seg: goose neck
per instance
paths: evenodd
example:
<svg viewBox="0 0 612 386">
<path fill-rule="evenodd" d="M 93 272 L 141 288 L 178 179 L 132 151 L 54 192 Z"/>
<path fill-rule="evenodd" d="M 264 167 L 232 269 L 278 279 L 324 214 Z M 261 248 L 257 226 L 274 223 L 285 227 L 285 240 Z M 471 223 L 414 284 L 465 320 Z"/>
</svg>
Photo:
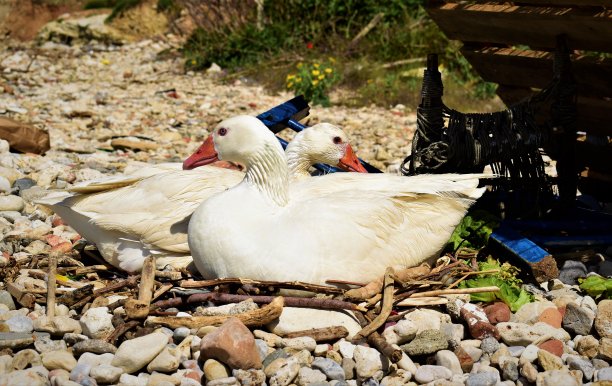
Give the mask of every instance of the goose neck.
<svg viewBox="0 0 612 386">
<path fill-rule="evenodd" d="M 245 182 L 254 186 L 261 192 L 279 206 L 283 206 L 287 205 L 289 198 L 288 192 L 289 176 L 286 157 L 278 145 L 278 149 L 274 146 L 266 145 L 263 150 L 256 153 L 248 166 L 245 177 Z"/>
</svg>

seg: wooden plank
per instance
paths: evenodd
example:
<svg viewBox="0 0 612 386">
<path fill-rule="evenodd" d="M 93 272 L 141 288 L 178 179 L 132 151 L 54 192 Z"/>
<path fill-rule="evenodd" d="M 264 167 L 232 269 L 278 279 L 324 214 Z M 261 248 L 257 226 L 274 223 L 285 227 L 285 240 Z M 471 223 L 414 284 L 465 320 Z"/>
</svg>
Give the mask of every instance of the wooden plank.
<svg viewBox="0 0 612 386">
<path fill-rule="evenodd" d="M 522 87 L 544 88 L 550 83 L 553 77 L 553 63 L 554 53 L 543 51 L 524 50 L 509 48 L 490 47 L 478 49 L 466 47 L 461 48 L 461 52 L 485 81 Z M 572 55 L 572 72 L 576 81 L 578 94 L 600 97 L 612 97 L 612 59 L 581 55 Z"/>
<path fill-rule="evenodd" d="M 428 3 L 427 12 L 443 31 L 449 39 L 461 40 L 465 42 L 474 42 L 504 44 L 512 45 L 523 44 L 532 47 L 541 47 L 554 49 L 557 35 L 564 34 L 568 36 L 568 46 L 573 49 L 612 52 L 612 10 L 603 10 L 577 9 L 566 7 L 542 7 L 490 4 Z"/>
<path fill-rule="evenodd" d="M 579 95 L 577 101 L 577 131 L 583 131 L 590 134 L 603 136 L 612 135 L 612 127 L 609 122 L 612 121 L 612 100 L 600 99 L 585 97 Z M 538 91 L 527 88 L 515 87 L 507 85 L 499 85 L 497 93 L 507 106 L 513 104 L 536 93 Z M 542 111 L 538 118 L 539 123 L 550 118 L 547 115 L 548 111 Z"/>
</svg>

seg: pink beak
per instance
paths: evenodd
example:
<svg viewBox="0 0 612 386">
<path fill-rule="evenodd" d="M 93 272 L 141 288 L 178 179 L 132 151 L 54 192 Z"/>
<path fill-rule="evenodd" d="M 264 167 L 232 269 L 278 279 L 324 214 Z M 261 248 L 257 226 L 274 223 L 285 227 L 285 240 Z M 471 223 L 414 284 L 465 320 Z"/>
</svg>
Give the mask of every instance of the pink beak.
<svg viewBox="0 0 612 386">
<path fill-rule="evenodd" d="M 344 156 L 339 160 L 338 167 L 343 170 L 352 172 L 367 173 L 368 172 L 361 163 L 357 157 L 350 144 L 347 144 Z"/>
</svg>

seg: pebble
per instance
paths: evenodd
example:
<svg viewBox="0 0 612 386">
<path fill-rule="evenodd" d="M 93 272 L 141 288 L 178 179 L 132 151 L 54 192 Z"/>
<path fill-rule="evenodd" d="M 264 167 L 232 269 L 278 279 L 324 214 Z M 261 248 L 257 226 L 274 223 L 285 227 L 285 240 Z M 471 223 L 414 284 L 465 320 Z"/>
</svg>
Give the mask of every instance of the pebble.
<svg viewBox="0 0 612 386">
<path fill-rule="evenodd" d="M 448 348 L 448 342 L 446 337 L 440 330 L 423 330 L 414 340 L 407 344 L 400 346 L 408 355 L 425 355 L 432 354 L 440 350 L 444 350 Z"/>
<path fill-rule="evenodd" d="M 538 322 L 543 322 L 548 324 L 555 328 L 561 328 L 563 319 L 560 312 L 555 308 L 550 308 L 545 309 L 538 318 Z"/>
<path fill-rule="evenodd" d="M 561 357 L 564 351 L 564 346 L 563 342 L 560 341 L 555 339 L 550 339 L 538 345 L 538 347 L 542 350 L 548 351 L 549 352 L 559 357 Z"/>
<path fill-rule="evenodd" d="M 209 359 L 204 362 L 203 369 L 205 375 L 207 380 L 210 381 L 218 379 L 225 378 L 229 377 L 229 373 L 226 367 L 220 362 L 213 359 Z"/>
<path fill-rule="evenodd" d="M 441 312 L 429 309 L 416 309 L 416 310 L 406 315 L 404 319 L 412 322 L 416 326 L 418 334 L 426 330 L 439 330 L 442 323 L 451 323 L 450 316 Z"/>
<path fill-rule="evenodd" d="M 200 350 L 202 359 L 216 359 L 233 368 L 248 369 L 253 368 L 258 369 L 262 368 L 262 364 L 253 335 L 247 327 L 237 318 L 229 318 L 216 330 L 208 334 L 202 338 Z"/>
<path fill-rule="evenodd" d="M 69 352 L 64 350 L 58 351 L 51 351 L 45 352 L 41 354 L 41 358 L 43 366 L 49 370 L 60 369 L 71 371 L 77 364 L 77 362 L 73 355 Z"/>
<path fill-rule="evenodd" d="M 599 381 L 612 381 L 612 367 L 608 367 L 597 370 L 596 380 Z"/>
<path fill-rule="evenodd" d="M 590 309 L 586 307 L 581 307 L 573 303 L 568 303 L 563 319 L 563 328 L 568 331 L 577 335 L 589 335 L 595 319 L 595 313 Z"/>
<path fill-rule="evenodd" d="M 288 361 L 270 376 L 269 386 L 285 386 L 290 384 L 296 377 L 300 369 L 300 365 L 297 363 Z"/>
<path fill-rule="evenodd" d="M 598 353 L 599 358 L 608 361 L 612 361 L 612 339 L 610 338 L 601 338 L 599 342 Z"/>
<path fill-rule="evenodd" d="M 15 304 L 12 297 L 8 291 L 4 290 L 0 290 L 0 304 L 2 304 L 6 306 L 9 310 L 15 310 Z"/>
<path fill-rule="evenodd" d="M 361 326 L 353 316 L 347 313 L 338 311 L 330 310 L 313 309 L 292 307 L 284 307 L 280 317 L 266 326 L 272 333 L 282 336 L 293 332 L 319 328 L 325 328 L 335 326 L 344 326 L 349 332 L 348 339 L 352 338 L 355 334 L 361 330 Z"/>
<path fill-rule="evenodd" d="M 25 205 L 24 201 L 21 197 L 13 195 L 8 195 L 4 196 L 0 196 L 0 211 L 13 211 L 20 212 L 24 209 Z"/>
<path fill-rule="evenodd" d="M 607 299 L 601 300 L 597 306 L 597 315 L 594 322 L 595 328 L 600 337 L 605 338 L 612 338 L 612 300 Z"/>
<path fill-rule="evenodd" d="M 574 285 L 578 284 L 577 282 L 577 278 L 586 276 L 587 269 L 583 262 L 571 260 L 566 260 L 560 270 L 559 275 L 559 280 L 565 284 Z"/>
<path fill-rule="evenodd" d="M 117 347 L 103 340 L 95 339 L 87 339 L 73 344 L 73 350 L 75 355 L 79 356 L 84 353 L 87 352 L 98 354 L 110 353 L 114 353 L 117 351 Z"/>
<path fill-rule="evenodd" d="M 537 301 L 539 302 L 525 303 L 521 308 L 517 310 L 513 316 L 512 320 L 517 323 L 521 323 L 530 324 L 536 323 L 541 314 L 547 309 L 550 308 L 557 309 L 557 306 L 553 302 L 547 301 Z"/>
<path fill-rule="evenodd" d="M 492 337 L 487 337 L 483 339 L 481 343 L 480 348 L 483 352 L 488 354 L 492 354 L 499 350 L 500 346 L 499 342 L 494 338 Z"/>
<path fill-rule="evenodd" d="M 29 317 L 21 315 L 17 315 L 5 321 L 5 323 L 9 328 L 11 332 L 20 333 L 31 333 L 33 330 L 33 321 Z"/>
<path fill-rule="evenodd" d="M 495 386 L 499 381 L 499 375 L 495 373 L 491 372 L 481 372 L 479 373 L 474 373 L 469 375 L 466 381 L 465 386 Z"/>
<path fill-rule="evenodd" d="M 142 368 L 152 361 L 163 349 L 166 345 L 168 341 L 167 335 L 160 332 L 156 332 L 144 336 L 125 341 L 120 345 L 110 365 L 122 368 L 127 373 L 133 373 Z"/>
<path fill-rule="evenodd" d="M 304 386 L 320 382 L 325 382 L 327 378 L 325 374 L 318 370 L 305 367 L 299 369 L 296 383 L 301 386 Z"/>
<path fill-rule="evenodd" d="M 80 320 L 80 322 L 83 334 L 92 339 L 104 339 L 113 332 L 115 328 L 112 323 L 112 316 L 107 307 L 97 307 L 95 308 L 91 308 L 84 313 Z"/>
<path fill-rule="evenodd" d="M 311 352 L 315 349 L 317 344 L 315 340 L 311 337 L 296 337 L 298 338 L 282 339 L 281 342 L 281 346 L 287 350 L 292 350 L 296 351 L 307 350 Z"/>
<path fill-rule="evenodd" d="M 356 366 L 356 374 L 361 379 L 373 378 L 378 372 L 382 371 L 383 365 L 380 352 L 372 348 L 361 346 L 357 346 L 354 351 L 354 358 Z"/>
<path fill-rule="evenodd" d="M 594 374 L 595 368 L 591 361 L 588 360 L 575 355 L 570 355 L 566 358 L 566 362 L 570 370 L 580 370 L 582 373 L 586 381 L 590 381 Z"/>
<path fill-rule="evenodd" d="M 314 359 L 311 365 L 312 367 L 321 371 L 328 379 L 333 380 L 344 381 L 346 377 L 345 375 L 345 371 L 341 365 L 331 359 L 318 357 Z M 344 363 L 344 359 L 351 359 L 349 358 L 343 358 L 343 365 Z"/>
<path fill-rule="evenodd" d="M 537 374 L 536 384 L 539 386 L 579 386 L 580 384 L 572 374 L 567 371 L 559 370 L 553 370 L 542 372 Z"/>
<path fill-rule="evenodd" d="M 447 350 L 439 350 L 435 355 L 436 365 L 448 368 L 454 374 L 462 374 L 463 372 L 459 359 L 455 353 L 451 351 Z"/>
<path fill-rule="evenodd" d="M 538 363 L 545 371 L 556 370 L 562 369 L 564 365 L 562 359 L 556 355 L 552 354 L 545 350 L 542 349 L 538 351 Z"/>
<path fill-rule="evenodd" d="M 414 376 L 415 380 L 420 383 L 427 383 L 442 379 L 448 380 L 452 378 L 453 372 L 449 369 L 445 367 L 441 366 L 428 365 L 424 365 L 418 368 Z"/>
<path fill-rule="evenodd" d="M 91 368 L 90 372 L 90 376 L 98 382 L 102 384 L 109 384 L 116 383 L 120 377 L 123 373 L 123 369 L 115 366 L 105 364 L 101 364 L 101 365 Z"/>
<path fill-rule="evenodd" d="M 147 370 L 151 373 L 155 371 L 164 373 L 171 372 L 177 370 L 181 361 L 179 356 L 175 349 L 170 349 L 166 346 L 147 366 Z"/>
</svg>

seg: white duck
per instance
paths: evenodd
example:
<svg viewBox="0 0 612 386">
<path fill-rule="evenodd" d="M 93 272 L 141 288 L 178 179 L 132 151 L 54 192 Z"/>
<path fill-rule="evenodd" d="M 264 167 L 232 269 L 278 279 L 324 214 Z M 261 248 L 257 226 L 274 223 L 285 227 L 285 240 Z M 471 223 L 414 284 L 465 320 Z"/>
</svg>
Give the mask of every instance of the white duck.
<svg viewBox="0 0 612 386">
<path fill-rule="evenodd" d="M 471 204 L 482 195 L 484 189 L 477 188 L 479 175 L 425 175 L 410 177 L 376 174 L 336 173 L 289 184 L 289 172 L 285 155 L 272 134 L 261 128 L 262 123 L 252 117 L 236 117 L 220 122 L 209 138 L 208 149 L 200 149 L 200 164 L 218 159 L 241 163 L 247 169 L 241 184 L 214 196 L 202 203 L 192 216 L 189 225 L 189 244 L 195 265 L 205 278 L 232 277 L 282 281 L 297 280 L 323 284 L 327 278 L 365 282 L 382 275 L 387 266 L 399 267 L 414 266 L 426 260 L 436 257 Z"/>
<path fill-rule="evenodd" d="M 176 165 L 163 164 L 146 168 L 139 175 L 94 182 L 74 189 L 78 192 L 92 194 L 71 194 L 64 192 L 49 195 L 38 202 L 51 208 L 87 240 L 95 244 L 105 260 L 113 265 L 129 272 L 140 271 L 145 257 L 155 253 L 158 265 L 186 266 L 192 261 L 187 240 L 187 227 L 190 216 L 203 200 L 239 183 L 244 176 L 243 172 L 222 168 L 207 166 L 190 171 L 176 170 Z M 348 169 L 365 172 L 348 143 L 348 136 L 338 127 L 323 124 L 311 127 L 296 136 L 296 142 L 287 149 L 289 158 L 295 160 L 291 169 L 296 178 L 303 178 L 312 163 L 322 162 Z M 188 161 L 183 165 L 187 168 L 197 167 L 197 163 Z M 210 146 L 206 142 L 202 147 Z"/>
</svg>

